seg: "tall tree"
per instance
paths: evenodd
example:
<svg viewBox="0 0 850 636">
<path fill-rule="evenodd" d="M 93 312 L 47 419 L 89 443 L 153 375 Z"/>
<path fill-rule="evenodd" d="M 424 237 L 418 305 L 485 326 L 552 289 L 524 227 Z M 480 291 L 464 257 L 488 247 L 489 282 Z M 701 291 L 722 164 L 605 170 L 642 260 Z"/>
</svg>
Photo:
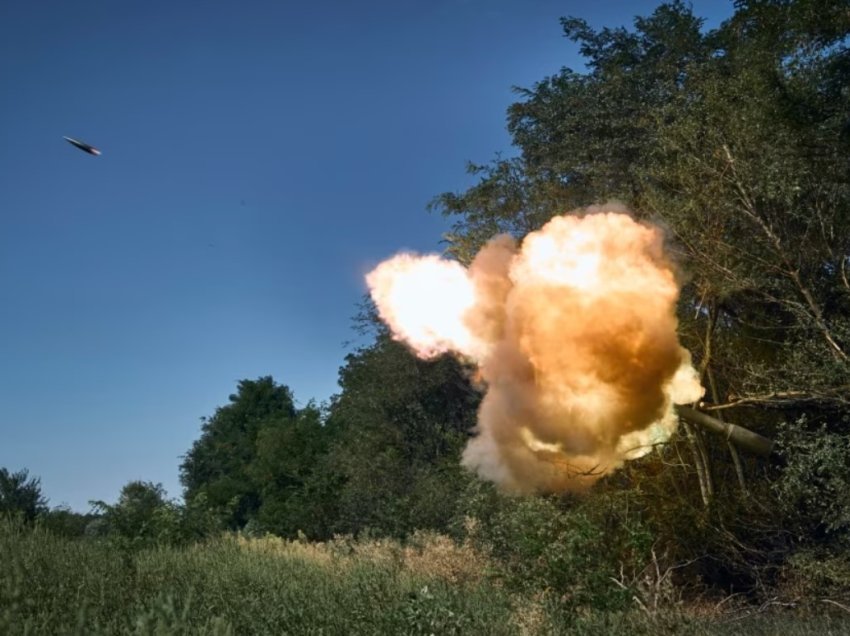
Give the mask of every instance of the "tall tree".
<svg viewBox="0 0 850 636">
<path fill-rule="evenodd" d="M 627 204 L 639 218 L 664 225 L 686 276 L 679 309 L 681 336 L 699 368 L 707 391 L 704 408 L 772 434 L 781 429 L 778 459 L 768 467 L 738 456 L 723 440 L 708 440 L 687 428 L 664 452 L 674 454 L 676 469 L 663 457 L 648 456 L 608 479 L 659 495 L 645 501 L 656 516 L 660 533 L 706 529 L 690 543 L 711 553 L 719 568 L 754 568 L 784 553 L 788 510 L 808 501 L 804 520 L 792 519 L 794 527 L 830 529 L 829 537 L 848 536 L 837 492 L 850 487 L 845 471 L 821 472 L 846 461 L 850 415 L 850 157 L 850 13 L 846 0 L 737 0 L 733 17 L 708 32 L 685 2 L 662 3 L 649 17 L 636 18 L 632 29 L 594 29 L 579 19 L 563 18 L 564 35 L 578 44 L 587 68 L 566 69 L 520 92 L 520 101 L 510 107 L 507 121 L 519 156 L 472 168 L 481 178 L 470 190 L 437 196 L 432 207 L 454 220 L 449 249 L 466 263 L 495 232 L 509 232 L 520 238 L 557 214 L 615 198 Z M 751 498 L 729 499 L 745 488 L 758 493 L 765 505 L 754 506 Z"/>
<path fill-rule="evenodd" d="M 256 380 L 241 380 L 238 385 L 238 392 L 230 396 L 230 404 L 217 409 L 212 417 L 203 419 L 201 436 L 186 455 L 181 466 L 181 480 L 184 486 L 187 505 L 201 496 L 207 508 L 216 512 L 226 525 L 233 528 L 241 527 L 257 514 L 261 504 L 261 487 L 252 476 L 249 468 L 257 458 L 258 450 L 257 442 L 260 431 L 271 426 L 285 426 L 297 416 L 292 395 L 288 387 L 276 384 L 271 377 L 263 377 Z"/>
<path fill-rule="evenodd" d="M 30 477 L 28 471 L 24 469 L 14 473 L 5 468 L 0 468 L 0 514 L 6 514 L 21 515 L 26 521 L 31 521 L 41 514 L 47 511 L 47 501 L 41 492 L 40 479 L 34 477 Z"/>
<path fill-rule="evenodd" d="M 333 524 L 334 490 L 329 488 L 333 483 L 326 471 L 329 467 L 325 460 L 331 435 L 324 423 L 325 415 L 322 409 L 311 403 L 299 411 L 295 417 L 281 421 L 273 420 L 262 427 L 257 435 L 256 456 L 248 468 L 248 473 L 259 489 L 261 502 L 257 515 L 257 520 L 261 528 L 281 536 L 295 537 L 300 532 L 311 538 L 329 538 Z"/>
<path fill-rule="evenodd" d="M 329 468 L 339 481 L 337 530 L 345 532 L 357 532 L 366 528 L 382 533 L 402 535 L 416 528 L 445 529 L 454 511 L 454 501 L 466 476 L 460 467 L 460 454 L 470 429 L 474 426 L 479 395 L 470 384 L 467 370 L 453 357 L 446 356 L 430 361 L 419 360 L 402 345 L 390 339 L 386 333 L 379 333 L 374 344 L 349 355 L 340 375 L 341 394 L 332 405 L 328 426 L 334 429 L 334 440 L 328 456 Z"/>
<path fill-rule="evenodd" d="M 567 69 L 520 93 L 523 99 L 509 108 L 509 128 L 521 156 L 478 168 L 482 180 L 466 192 L 442 194 L 433 206 L 455 219 L 451 249 L 465 261 L 497 230 L 522 236 L 557 213 L 614 198 L 625 202 L 641 217 L 660 221 L 667 227 L 689 277 L 681 305 L 683 337 L 701 363 L 713 408 L 750 405 L 788 410 L 813 407 L 843 410 L 850 408 L 850 166 L 846 159 L 850 146 L 850 16 L 845 3 L 832 0 L 740 0 L 733 18 L 709 33 L 683 2 L 664 3 L 649 17 L 636 19 L 634 29 L 593 29 L 580 19 L 562 19 L 565 35 L 578 43 L 588 67 L 583 73 Z"/>
</svg>

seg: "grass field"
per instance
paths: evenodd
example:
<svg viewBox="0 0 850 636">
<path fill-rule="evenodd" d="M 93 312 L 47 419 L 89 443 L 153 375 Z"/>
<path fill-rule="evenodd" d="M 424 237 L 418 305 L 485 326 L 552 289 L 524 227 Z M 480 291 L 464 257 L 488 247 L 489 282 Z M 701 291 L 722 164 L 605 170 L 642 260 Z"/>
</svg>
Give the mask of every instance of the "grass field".
<svg viewBox="0 0 850 636">
<path fill-rule="evenodd" d="M 104 542 L 62 539 L 39 529 L 27 529 L 10 522 L 0 522 L 0 634 L 549 634 L 789 634 L 850 634 L 850 614 L 835 606 L 820 605 L 818 612 L 762 611 L 752 608 L 722 613 L 663 610 L 653 615 L 639 609 L 606 614 L 570 605 L 552 593 L 522 594 L 509 591 L 493 574 L 487 557 L 438 535 L 417 535 L 405 544 L 387 540 L 354 541 L 346 538 L 323 544 L 227 536 L 186 548 L 167 547 L 133 550 Z"/>
</svg>

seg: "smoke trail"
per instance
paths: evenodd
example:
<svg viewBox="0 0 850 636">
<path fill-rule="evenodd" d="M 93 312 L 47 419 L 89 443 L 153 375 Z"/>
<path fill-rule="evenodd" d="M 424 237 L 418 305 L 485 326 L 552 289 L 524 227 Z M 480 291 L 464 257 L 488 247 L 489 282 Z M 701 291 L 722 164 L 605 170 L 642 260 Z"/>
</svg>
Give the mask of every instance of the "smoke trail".
<svg viewBox="0 0 850 636">
<path fill-rule="evenodd" d="M 673 404 L 693 402 L 703 394 L 688 353 L 678 342 L 675 309 L 679 291 L 674 268 L 664 252 L 661 230 L 635 221 L 621 207 L 608 205 L 554 218 L 539 231 L 527 235 L 519 246 L 508 236 L 495 237 L 480 251 L 468 269 L 435 256 L 400 255 L 380 265 L 366 277 L 371 294 L 395 338 L 405 342 L 422 358 L 452 350 L 476 362 L 487 390 L 478 415 L 478 433 L 463 452 L 463 464 L 509 491 L 558 491 L 583 489 L 627 460 L 641 456 L 669 438 L 676 426 Z"/>
</svg>

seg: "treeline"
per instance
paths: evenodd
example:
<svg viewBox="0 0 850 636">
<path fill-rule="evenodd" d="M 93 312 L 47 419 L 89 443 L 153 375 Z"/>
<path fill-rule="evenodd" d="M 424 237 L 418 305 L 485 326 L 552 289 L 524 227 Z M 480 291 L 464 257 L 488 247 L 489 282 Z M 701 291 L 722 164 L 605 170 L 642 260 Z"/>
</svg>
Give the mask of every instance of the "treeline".
<svg viewBox="0 0 850 636">
<path fill-rule="evenodd" d="M 588 496 L 505 497 L 460 468 L 459 455 L 474 426 L 480 395 L 462 364 L 451 357 L 421 362 L 374 324 L 374 342 L 350 354 L 340 372 L 340 393 L 327 404 L 296 408 L 290 389 L 267 378 L 242 381 L 227 403 L 208 418 L 181 466 L 185 504 L 170 503 L 155 484 L 129 483 L 116 504 L 100 503 L 84 532 L 138 542 L 187 541 L 224 530 L 325 540 L 339 534 L 404 537 L 418 529 L 434 530 L 478 546 L 499 562 L 499 575 L 516 586 L 546 590 L 569 603 L 627 604 L 650 576 L 660 593 L 669 588 L 757 595 L 850 593 L 850 203 L 850 10 L 843 0 L 737 0 L 733 17 L 709 32 L 684 2 L 665 3 L 630 29 L 593 29 L 580 19 L 563 19 L 564 34 L 579 45 L 587 68 L 566 69 L 521 92 L 507 118 L 518 156 L 469 167 L 480 179 L 470 190 L 437 196 L 432 208 L 454 220 L 448 251 L 465 264 L 492 235 L 505 231 L 520 238 L 557 214 L 616 198 L 642 218 L 664 225 L 686 278 L 680 305 L 680 331 L 708 390 L 701 409 L 777 440 L 776 451 L 768 459 L 749 457 L 725 441 L 684 423 L 671 443 L 599 482 Z"/>
<path fill-rule="evenodd" d="M 452 518 L 454 496 L 470 478 L 459 467 L 459 453 L 474 422 L 479 395 L 471 388 L 465 370 L 449 356 L 433 363 L 419 361 L 400 345 L 381 335 L 374 344 L 350 356 L 340 375 L 341 393 L 324 409 L 311 404 L 296 410 L 289 389 L 268 378 L 240 381 L 238 393 L 203 424 L 202 434 L 185 457 L 180 469 L 187 503 L 210 511 L 224 528 L 274 533 L 289 538 L 302 533 L 311 539 L 326 539 L 336 534 L 374 533 L 400 537 L 418 528 L 446 529 Z"/>
<path fill-rule="evenodd" d="M 381 332 L 372 344 L 350 355 L 340 374 L 341 392 L 327 405 L 296 408 L 290 389 L 268 377 L 241 381 L 228 403 L 203 419 L 201 435 L 184 456 L 181 471 L 185 502 L 170 500 L 160 484 L 134 481 L 124 486 L 116 502 L 93 501 L 90 515 L 76 515 L 78 524 L 67 529 L 66 535 L 121 536 L 139 543 L 187 541 L 226 530 L 323 540 L 340 534 L 402 537 L 418 529 L 447 530 L 455 519 L 455 498 L 474 481 L 460 466 L 460 453 L 474 425 L 480 395 L 470 384 L 467 369 L 450 356 L 431 363 L 419 360 Z M 74 514 L 64 509 L 48 510 L 38 479 L 1 469 L 0 476 L 0 512 L 14 512 L 29 520 L 59 526 L 52 518 Z M 2 477 L 8 474 L 13 483 L 4 491 Z"/>
</svg>

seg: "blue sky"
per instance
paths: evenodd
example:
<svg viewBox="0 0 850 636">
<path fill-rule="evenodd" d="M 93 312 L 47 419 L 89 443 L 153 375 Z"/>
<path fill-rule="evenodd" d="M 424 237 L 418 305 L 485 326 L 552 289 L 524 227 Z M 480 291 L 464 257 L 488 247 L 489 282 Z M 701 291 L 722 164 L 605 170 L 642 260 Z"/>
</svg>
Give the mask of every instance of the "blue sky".
<svg viewBox="0 0 850 636">
<path fill-rule="evenodd" d="M 529 86 L 563 66 L 581 68 L 575 45 L 562 37 L 558 17 L 574 14 L 598 26 L 624 26 L 658 4 L 650 1 L 448 0 L 343 0 L 218 2 L 7 0 L 0 7 L 0 467 L 39 475 L 50 503 L 85 511 L 91 499 L 115 500 L 122 485 L 135 478 L 162 483 L 171 496 L 180 496 L 178 465 L 200 431 L 200 418 L 226 402 L 239 379 L 271 375 L 292 389 L 299 404 L 326 400 L 337 391 L 337 373 L 353 337 L 351 318 L 364 291 L 363 274 L 397 250 L 438 251 L 447 223 L 424 209 L 434 195 L 470 185 L 464 164 L 512 153 L 504 124 L 514 85 Z M 703 0 L 692 4 L 711 27 L 731 13 L 731 1 Z M 102 157 L 88 156 L 64 142 L 64 134 L 100 147 Z"/>
</svg>

